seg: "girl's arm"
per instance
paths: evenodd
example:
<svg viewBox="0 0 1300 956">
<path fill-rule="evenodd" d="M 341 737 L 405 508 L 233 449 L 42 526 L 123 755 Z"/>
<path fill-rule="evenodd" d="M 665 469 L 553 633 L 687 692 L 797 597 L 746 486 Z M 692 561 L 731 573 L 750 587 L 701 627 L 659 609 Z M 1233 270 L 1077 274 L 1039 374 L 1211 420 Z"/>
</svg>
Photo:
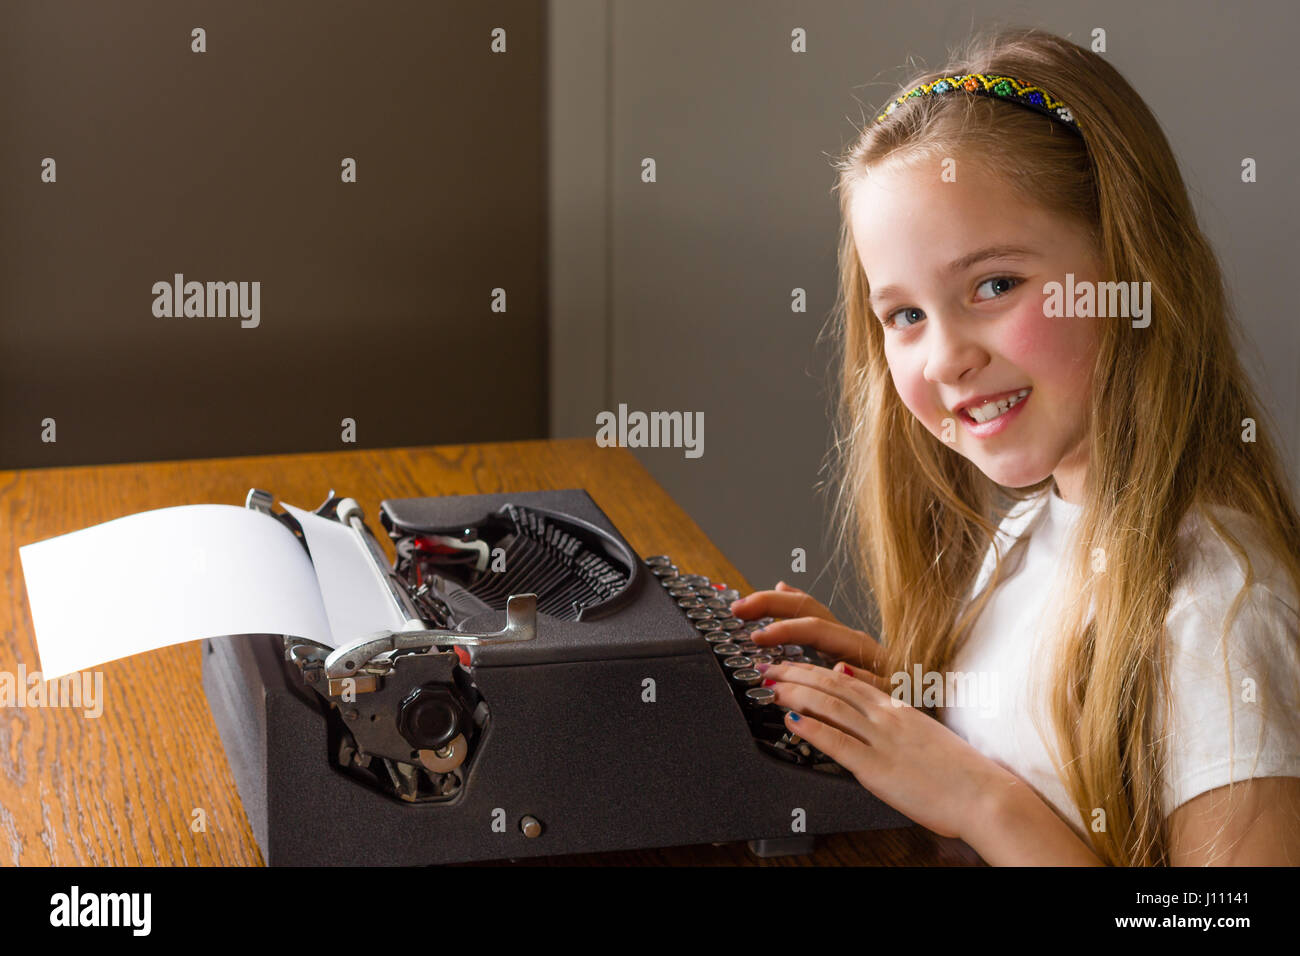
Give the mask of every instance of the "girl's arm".
<svg viewBox="0 0 1300 956">
<path fill-rule="evenodd" d="M 993 782 L 988 787 L 985 808 L 971 815 L 961 836 L 989 865 L 1048 866 L 1100 866 L 1105 864 L 1065 821 L 1026 783 L 1007 771 L 1004 779 Z"/>
<path fill-rule="evenodd" d="M 1250 779 L 1202 793 L 1175 809 L 1170 816 L 1170 855 L 1172 865 L 1300 865 L 1300 777 L 1265 777 Z"/>
</svg>

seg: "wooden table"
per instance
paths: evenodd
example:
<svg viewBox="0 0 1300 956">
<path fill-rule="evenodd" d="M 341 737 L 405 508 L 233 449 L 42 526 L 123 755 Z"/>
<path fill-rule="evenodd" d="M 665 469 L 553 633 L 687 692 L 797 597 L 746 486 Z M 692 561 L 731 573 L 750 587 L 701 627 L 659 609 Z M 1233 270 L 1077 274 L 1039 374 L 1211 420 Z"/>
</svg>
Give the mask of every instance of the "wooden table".
<svg viewBox="0 0 1300 956">
<path fill-rule="evenodd" d="M 141 511 L 194 503 L 242 504 L 249 487 L 260 487 L 300 507 L 315 508 L 331 488 L 358 500 L 374 528 L 381 499 L 583 487 L 641 555 L 668 553 L 682 566 L 747 592 L 750 586 L 628 451 L 575 439 L 80 467 L 0 471 L 0 569 L 6 588 L 0 607 L 0 669 L 15 675 L 21 662 L 29 673 L 40 668 L 17 548 L 26 544 Z M 21 865 L 261 864 L 262 858 L 244 813 L 200 680 L 200 644 L 196 641 L 104 665 L 103 715 L 93 720 L 70 708 L 0 708 L 0 861 Z M 623 852 L 519 861 L 520 865 L 737 864 L 979 864 L 979 857 L 961 841 L 940 838 L 921 828 L 822 837 L 815 855 L 759 861 L 741 844 Z M 69 568 L 69 599 L 76 600 L 76 576 L 94 573 L 94 568 Z M 205 811 L 206 832 L 191 830 L 195 808 Z M 86 624 L 94 625 L 94 608 L 87 608 Z"/>
</svg>

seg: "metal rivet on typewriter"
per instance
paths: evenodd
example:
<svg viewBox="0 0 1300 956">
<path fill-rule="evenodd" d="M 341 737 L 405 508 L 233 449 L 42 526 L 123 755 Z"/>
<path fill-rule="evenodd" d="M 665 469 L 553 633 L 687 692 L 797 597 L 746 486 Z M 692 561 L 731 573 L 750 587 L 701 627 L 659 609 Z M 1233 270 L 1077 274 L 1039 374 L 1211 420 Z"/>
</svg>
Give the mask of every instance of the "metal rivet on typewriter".
<svg viewBox="0 0 1300 956">
<path fill-rule="evenodd" d="M 741 655 L 734 655 L 723 660 L 723 665 L 729 669 L 743 669 L 752 667 L 752 661 L 749 657 Z"/>
<path fill-rule="evenodd" d="M 732 679 L 741 684 L 751 687 L 758 685 L 762 679 L 762 673 L 752 668 L 742 668 L 732 672 Z"/>
<path fill-rule="evenodd" d="M 724 658 L 735 656 L 738 654 L 739 649 L 737 645 L 729 643 L 721 643 L 713 645 L 713 650 L 716 656 Z"/>
<path fill-rule="evenodd" d="M 525 815 L 520 822 L 520 830 L 527 838 L 535 838 L 541 835 L 543 829 L 541 822 L 531 815 Z"/>
</svg>

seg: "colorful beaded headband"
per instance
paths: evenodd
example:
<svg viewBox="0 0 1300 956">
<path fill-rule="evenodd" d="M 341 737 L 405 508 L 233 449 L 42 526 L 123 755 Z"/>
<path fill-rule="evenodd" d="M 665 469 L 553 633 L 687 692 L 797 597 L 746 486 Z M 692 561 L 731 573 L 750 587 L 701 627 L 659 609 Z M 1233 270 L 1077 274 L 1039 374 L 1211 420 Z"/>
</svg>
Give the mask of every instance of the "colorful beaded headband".
<svg viewBox="0 0 1300 956">
<path fill-rule="evenodd" d="M 942 78 L 915 87 L 893 101 L 875 120 L 880 122 L 908 99 L 914 97 L 959 92 L 965 92 L 1011 102 L 1047 116 L 1082 134 L 1072 112 L 1065 104 L 1040 87 L 1006 75 L 974 73 Z"/>
</svg>

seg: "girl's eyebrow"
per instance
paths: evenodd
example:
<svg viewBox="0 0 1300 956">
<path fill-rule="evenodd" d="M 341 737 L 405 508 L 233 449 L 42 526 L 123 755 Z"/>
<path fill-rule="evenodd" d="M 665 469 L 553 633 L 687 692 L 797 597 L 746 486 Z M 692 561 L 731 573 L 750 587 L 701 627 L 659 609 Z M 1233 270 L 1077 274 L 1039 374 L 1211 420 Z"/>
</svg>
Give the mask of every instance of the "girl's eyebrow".
<svg viewBox="0 0 1300 956">
<path fill-rule="evenodd" d="M 981 262 L 993 259 L 1021 259 L 1039 256 L 1037 250 L 1013 244 L 998 244 L 974 251 L 960 257 L 947 265 L 943 271 L 949 274 L 960 273 Z M 873 288 L 869 296 L 869 302 L 874 303 L 879 300 L 902 294 L 904 290 L 900 286 L 887 285 L 877 288 Z"/>
</svg>

